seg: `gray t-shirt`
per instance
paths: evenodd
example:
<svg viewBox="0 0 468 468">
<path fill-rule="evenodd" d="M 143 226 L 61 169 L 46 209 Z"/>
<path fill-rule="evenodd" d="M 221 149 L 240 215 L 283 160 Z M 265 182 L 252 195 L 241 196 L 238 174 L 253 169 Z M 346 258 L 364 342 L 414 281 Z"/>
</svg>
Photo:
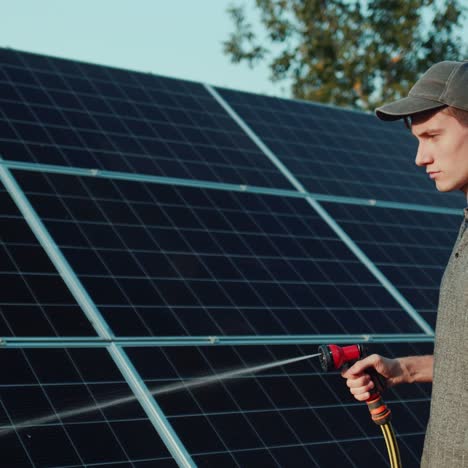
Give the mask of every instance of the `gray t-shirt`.
<svg viewBox="0 0 468 468">
<path fill-rule="evenodd" d="M 465 217 L 441 283 L 434 353 L 434 372 L 430 416 L 421 463 L 421 468 L 468 468 L 468 207 L 465 211 Z"/>
</svg>

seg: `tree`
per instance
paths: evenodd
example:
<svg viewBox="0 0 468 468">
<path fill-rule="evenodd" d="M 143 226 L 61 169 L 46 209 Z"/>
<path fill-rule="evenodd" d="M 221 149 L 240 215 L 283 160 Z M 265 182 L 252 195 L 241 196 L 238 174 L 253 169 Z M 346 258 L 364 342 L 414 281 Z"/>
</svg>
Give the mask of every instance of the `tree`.
<svg viewBox="0 0 468 468">
<path fill-rule="evenodd" d="M 268 61 L 272 81 L 290 80 L 292 97 L 367 110 L 372 109 L 384 102 L 405 96 L 418 77 L 433 64 L 442 60 L 463 60 L 468 47 L 461 37 L 462 30 L 461 26 L 465 11 L 459 0 L 256 0 L 254 9 L 260 13 L 261 28 L 267 37 L 267 42 L 262 39 L 248 20 L 245 6 L 232 4 L 227 10 L 234 24 L 234 31 L 224 43 L 224 51 L 234 63 L 246 62 L 252 67 L 262 61 Z"/>
</svg>

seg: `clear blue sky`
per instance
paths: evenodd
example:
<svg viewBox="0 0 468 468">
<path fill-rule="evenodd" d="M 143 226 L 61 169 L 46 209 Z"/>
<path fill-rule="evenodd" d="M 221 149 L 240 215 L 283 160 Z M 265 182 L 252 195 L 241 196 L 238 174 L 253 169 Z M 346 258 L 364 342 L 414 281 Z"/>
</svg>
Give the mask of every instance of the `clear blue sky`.
<svg viewBox="0 0 468 468">
<path fill-rule="evenodd" d="M 222 42 L 227 39 L 233 28 L 226 11 L 233 0 L 3 0 L 0 19 L 0 46 L 50 55 L 192 80 L 242 90 L 285 97 L 290 97 L 288 83 L 272 84 L 269 80 L 269 69 L 263 64 L 251 70 L 246 64 L 231 64 L 222 51 Z M 242 3 L 251 7 L 254 14 L 254 0 L 235 0 L 236 4 Z"/>
<path fill-rule="evenodd" d="M 0 46 L 118 67 L 197 81 L 259 93 L 288 97 L 289 93 L 284 85 L 270 83 L 268 79 L 269 72 L 266 65 L 252 70 L 243 64 L 231 64 L 222 51 L 222 41 L 226 39 L 233 28 L 226 12 L 230 0 L 11 0 L 2 4 L 0 28 Z"/>
</svg>

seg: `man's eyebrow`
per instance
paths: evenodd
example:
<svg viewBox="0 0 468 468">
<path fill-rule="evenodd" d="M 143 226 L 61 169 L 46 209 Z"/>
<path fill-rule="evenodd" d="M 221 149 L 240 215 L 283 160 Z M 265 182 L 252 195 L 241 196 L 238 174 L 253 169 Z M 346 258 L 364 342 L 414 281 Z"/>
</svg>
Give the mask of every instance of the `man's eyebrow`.
<svg viewBox="0 0 468 468">
<path fill-rule="evenodd" d="M 413 125 L 412 130 L 412 132 L 414 136 L 419 137 L 425 137 L 441 133 L 442 129 L 437 127 L 430 128 L 426 129 L 419 133 L 415 132 L 414 127 Z"/>
</svg>

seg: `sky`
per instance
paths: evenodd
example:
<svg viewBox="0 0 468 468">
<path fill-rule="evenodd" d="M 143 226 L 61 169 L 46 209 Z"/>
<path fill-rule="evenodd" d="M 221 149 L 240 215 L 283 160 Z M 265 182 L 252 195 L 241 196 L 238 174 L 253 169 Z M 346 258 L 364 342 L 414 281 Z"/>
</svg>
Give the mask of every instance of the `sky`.
<svg viewBox="0 0 468 468">
<path fill-rule="evenodd" d="M 291 97 L 288 83 L 272 83 L 269 79 L 270 72 L 265 64 L 259 64 L 253 70 L 245 64 L 231 64 L 228 56 L 223 54 L 223 41 L 227 40 L 234 27 L 226 11 L 230 4 L 244 4 L 249 8 L 254 22 L 261 32 L 253 0 L 0 0 L 2 7 L 0 19 L 0 46 L 65 58 L 191 80 L 234 89 L 283 97 Z"/>
<path fill-rule="evenodd" d="M 224 53 L 222 43 L 234 29 L 226 10 L 232 0 L 20 0 L 4 1 L 0 23 L 0 46 L 26 51 L 146 72 L 263 94 L 289 97 L 289 92 L 285 84 L 272 84 L 269 80 L 269 69 L 263 65 L 251 70 L 246 64 L 232 64 Z"/>
</svg>

